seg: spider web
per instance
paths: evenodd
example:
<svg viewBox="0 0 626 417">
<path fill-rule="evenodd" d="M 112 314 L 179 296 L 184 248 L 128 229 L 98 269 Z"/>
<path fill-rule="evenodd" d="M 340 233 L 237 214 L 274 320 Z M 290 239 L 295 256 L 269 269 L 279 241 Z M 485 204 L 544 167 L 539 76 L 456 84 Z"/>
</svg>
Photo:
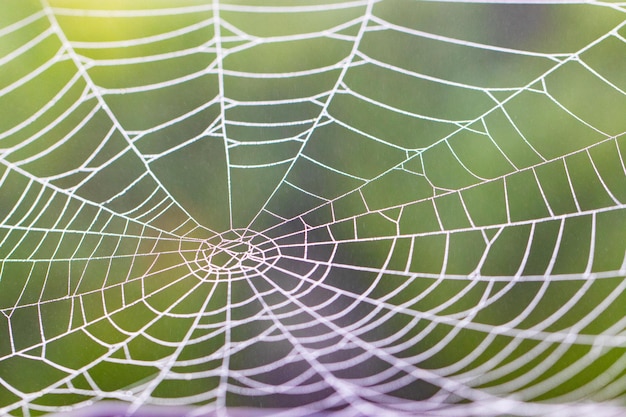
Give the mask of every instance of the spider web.
<svg viewBox="0 0 626 417">
<path fill-rule="evenodd" d="M 29 416 L 86 410 L 89 405 L 107 404 L 120 415 L 173 412 L 194 415 L 305 415 L 371 416 L 622 415 L 626 412 L 626 211 L 625 135 L 626 129 L 626 4 L 603 2 L 472 3 L 367 1 L 325 2 L 265 2 L 135 1 L 130 3 L 53 0 L 41 2 L 9 1 L 0 6 L 0 247 L 0 414 Z"/>
</svg>

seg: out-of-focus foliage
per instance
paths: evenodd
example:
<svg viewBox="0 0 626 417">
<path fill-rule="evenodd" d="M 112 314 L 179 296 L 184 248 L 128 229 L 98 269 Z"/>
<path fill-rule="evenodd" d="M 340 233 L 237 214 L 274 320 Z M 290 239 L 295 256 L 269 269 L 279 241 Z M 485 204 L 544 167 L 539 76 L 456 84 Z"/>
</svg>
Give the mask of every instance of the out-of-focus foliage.
<svg viewBox="0 0 626 417">
<path fill-rule="evenodd" d="M 0 414 L 35 415 L 87 405 L 93 400 L 121 400 L 134 405 L 204 405 L 209 410 L 231 407 L 296 407 L 293 415 L 333 408 L 381 415 L 419 410 L 437 412 L 456 403 L 458 415 L 545 414 L 566 403 L 569 413 L 605 412 L 602 405 L 580 409 L 580 401 L 624 403 L 626 210 L 625 134 L 626 130 L 626 10 L 618 4 L 506 4 L 390 1 L 341 3 L 297 2 L 111 1 L 51 0 L 49 4 L 10 0 L 0 6 Z"/>
</svg>

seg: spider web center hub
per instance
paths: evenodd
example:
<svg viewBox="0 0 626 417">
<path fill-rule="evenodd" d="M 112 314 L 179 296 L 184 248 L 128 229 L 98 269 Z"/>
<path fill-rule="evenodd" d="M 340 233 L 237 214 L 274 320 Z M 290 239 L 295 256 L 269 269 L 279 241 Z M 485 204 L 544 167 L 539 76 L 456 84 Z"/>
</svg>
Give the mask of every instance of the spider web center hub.
<svg viewBox="0 0 626 417">
<path fill-rule="evenodd" d="M 248 229 L 233 229 L 214 236 L 201 242 L 195 251 L 186 250 L 182 252 L 188 266 L 195 276 L 206 281 L 212 281 L 226 279 L 243 279 L 262 274 L 276 263 L 280 255 L 280 249 L 273 240 L 262 234 Z"/>
</svg>

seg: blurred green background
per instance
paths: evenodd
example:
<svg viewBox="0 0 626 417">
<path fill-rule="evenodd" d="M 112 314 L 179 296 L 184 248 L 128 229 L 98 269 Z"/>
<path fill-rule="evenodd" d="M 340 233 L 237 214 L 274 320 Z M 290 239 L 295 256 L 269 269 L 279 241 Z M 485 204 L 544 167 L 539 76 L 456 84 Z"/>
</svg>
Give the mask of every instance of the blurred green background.
<svg viewBox="0 0 626 417">
<path fill-rule="evenodd" d="M 0 411 L 11 415 L 44 414 L 96 398 L 153 404 L 266 407 L 344 407 L 346 399 L 313 367 L 326 367 L 366 402 L 427 400 L 442 389 L 436 378 L 421 377 L 420 369 L 510 401 L 560 403 L 613 400 L 625 407 L 624 266 L 626 251 L 626 171 L 624 164 L 626 121 L 626 30 L 623 6 L 607 4 L 512 4 L 396 1 L 336 3 L 160 1 L 53 1 L 45 8 L 38 2 L 10 0 L 0 4 L 0 260 Z M 272 240 L 282 251 L 275 264 L 266 263 L 261 273 L 230 281 L 210 274 L 195 257 L 203 241 L 233 229 L 248 229 L 264 234 L 255 241 L 268 257 Z M 480 398 L 448 387 L 461 406 Z M 361 386 L 365 381 L 389 395 L 381 400 Z"/>
</svg>

